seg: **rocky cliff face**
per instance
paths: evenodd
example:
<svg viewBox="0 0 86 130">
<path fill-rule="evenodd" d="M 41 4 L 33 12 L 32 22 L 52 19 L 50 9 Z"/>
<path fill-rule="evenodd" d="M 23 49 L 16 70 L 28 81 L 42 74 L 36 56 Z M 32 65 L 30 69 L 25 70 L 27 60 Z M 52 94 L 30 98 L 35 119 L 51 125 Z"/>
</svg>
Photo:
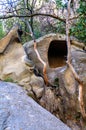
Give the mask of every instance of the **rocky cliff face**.
<svg viewBox="0 0 86 130">
<path fill-rule="evenodd" d="M 77 129 L 81 129 L 82 125 L 80 122 L 81 118 L 82 118 L 80 112 L 78 100 L 78 92 L 77 83 L 74 78 L 72 73 L 68 67 L 66 66 L 67 52 L 67 47 L 65 39 L 66 39 L 65 35 L 57 34 L 50 34 L 41 38 L 40 37 L 37 41 L 37 48 L 39 53 L 41 57 L 47 64 L 47 73 L 48 79 L 51 84 L 53 84 L 53 88 L 52 86 L 46 86 L 43 79 L 43 66 L 38 59 L 35 52 L 33 48 L 33 41 L 27 43 L 22 46 L 18 33 L 18 26 L 16 26 L 14 30 L 14 27 L 0 42 L 0 79 L 2 80 L 14 82 L 22 86 L 27 90 L 28 94 L 32 97 L 41 105 L 58 117 L 66 123 L 73 128 Z M 85 46 L 83 44 L 73 40 L 71 40 L 71 44 L 72 46 L 71 50 L 72 54 L 72 64 L 73 64 L 81 79 L 83 80 L 84 84 L 84 91 L 86 94 L 86 53 L 81 49 Z M 84 93 L 84 99 L 86 102 L 86 96 Z M 84 124 L 83 129 L 85 126 Z"/>
</svg>

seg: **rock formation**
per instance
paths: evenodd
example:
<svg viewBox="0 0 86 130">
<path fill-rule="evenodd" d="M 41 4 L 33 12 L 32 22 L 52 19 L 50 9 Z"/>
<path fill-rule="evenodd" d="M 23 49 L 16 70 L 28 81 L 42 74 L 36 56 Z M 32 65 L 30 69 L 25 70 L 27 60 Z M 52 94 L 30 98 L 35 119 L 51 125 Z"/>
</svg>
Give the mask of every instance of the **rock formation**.
<svg viewBox="0 0 86 130">
<path fill-rule="evenodd" d="M 66 64 L 67 54 L 66 36 L 65 35 L 57 34 L 50 34 L 38 39 L 37 40 L 37 48 L 39 53 L 41 57 L 47 64 L 47 73 L 48 79 L 51 84 L 56 85 L 52 88 L 50 85 L 51 88 L 46 87 L 45 92 L 45 93 L 39 101 L 40 104 L 48 110 L 50 111 L 65 122 L 65 121 L 71 126 L 76 126 L 76 129 L 79 129 L 77 125 L 79 122 L 79 124 L 82 129 L 82 126 L 79 121 L 83 117 L 81 117 L 79 105 L 78 100 L 78 84 L 75 80 L 73 75 L 71 71 L 67 66 Z M 83 51 L 84 44 L 79 42 L 72 38 L 71 39 L 71 47 L 72 59 L 72 63 L 75 69 L 79 75 L 82 80 L 84 84 L 84 101 L 86 104 L 86 95 L 85 97 L 86 89 L 86 55 L 85 51 Z M 34 62 L 36 67 L 39 71 L 41 74 L 43 70 L 43 66 L 38 59 L 33 48 L 33 46 L 34 42 L 32 41 L 25 44 L 24 43 L 24 47 L 29 58 Z M 79 115 L 79 119 L 76 123 L 72 120 L 76 120 L 77 116 L 78 115 Z M 85 124 L 86 126 L 86 121 Z M 75 118 L 74 116 L 75 114 Z"/>
<path fill-rule="evenodd" d="M 1 82 L 0 80 L 0 130 L 54 130 L 58 129 L 59 130 L 70 130 L 70 128 L 68 127 L 58 119 L 46 110 L 40 106 L 32 99 L 26 95 L 26 91 L 25 91 L 19 86 L 15 84 L 11 83 Z"/>
<path fill-rule="evenodd" d="M 28 88 L 28 90 L 31 90 L 31 85 L 34 84 L 35 80 L 37 80 L 37 78 L 39 79 L 38 80 L 37 85 L 40 82 L 44 82 L 42 78 L 39 78 L 34 75 L 32 71 L 31 72 L 30 67 L 34 67 L 32 66 L 34 65 L 29 63 L 29 66 L 27 67 L 24 62 L 24 57 L 26 57 L 26 54 L 22 45 L 20 42 L 20 38 L 18 33 L 18 29 L 19 29 L 17 25 L 16 26 L 12 28 L 10 32 L 1 40 L 0 41 L 0 79 L 3 80 L 8 81 L 15 82 L 26 88 Z M 36 84 L 35 82 L 35 86 L 37 86 Z M 40 93 L 42 90 L 41 88 Z M 41 86 L 42 87 L 43 83 Z M 34 78 L 34 82 L 33 80 Z"/>
<path fill-rule="evenodd" d="M 35 99 L 38 103 L 44 107 L 49 111 L 58 117 L 63 121 L 73 128 L 78 129 L 83 127 L 84 129 L 85 125 L 84 123 L 82 127 L 82 125 L 81 121 L 82 119 L 79 106 L 78 99 L 78 93 L 77 82 L 76 82 L 72 73 L 66 64 L 67 54 L 67 50 L 66 39 L 65 35 L 57 34 L 50 34 L 40 38 L 36 40 L 37 44 L 37 48 L 39 53 L 41 57 L 47 64 L 47 73 L 48 79 L 51 84 L 53 84 L 53 86 L 46 86 L 43 79 L 43 66 L 38 59 L 34 50 L 33 45 L 34 47 L 34 42 L 32 41 L 28 42 L 23 46 L 20 42 L 20 40 L 18 32 L 18 26 L 17 26 L 11 30 L 1 41 L 0 39 L 0 79 L 3 80 L 7 81 L 14 82 L 24 87 L 27 91 L 29 96 L 30 96 Z M 83 51 L 84 44 L 72 39 L 71 40 L 71 47 L 72 59 L 72 63 L 75 69 L 84 83 L 84 92 L 85 94 L 86 92 L 86 55 L 85 51 Z M 86 96 L 84 93 L 84 100 L 86 101 Z M 38 77 L 37 75 L 38 72 Z"/>
</svg>

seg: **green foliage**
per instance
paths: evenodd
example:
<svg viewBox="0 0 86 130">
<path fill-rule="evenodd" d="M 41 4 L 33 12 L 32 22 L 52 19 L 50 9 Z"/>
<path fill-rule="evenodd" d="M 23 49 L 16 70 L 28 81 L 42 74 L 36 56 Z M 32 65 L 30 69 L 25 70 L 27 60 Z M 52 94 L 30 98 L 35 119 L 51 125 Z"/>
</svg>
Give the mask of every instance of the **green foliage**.
<svg viewBox="0 0 86 130">
<path fill-rule="evenodd" d="M 36 39 L 40 37 L 41 35 L 40 23 L 36 20 L 34 20 L 34 25 L 33 26 L 34 30 L 34 34 Z"/>
<path fill-rule="evenodd" d="M 80 0 L 79 4 L 80 4 L 79 8 L 77 10 L 78 13 L 81 14 L 86 14 L 86 1 Z"/>
<path fill-rule="evenodd" d="M 0 39 L 2 39 L 4 37 L 5 33 L 3 30 L 2 23 L 0 20 Z"/>
<path fill-rule="evenodd" d="M 63 0 L 56 0 L 56 2 L 57 8 L 61 8 L 63 6 L 62 1 Z"/>
<path fill-rule="evenodd" d="M 57 24 L 57 32 L 63 34 L 65 34 L 65 23 L 63 23 L 60 21 L 58 21 Z"/>
<path fill-rule="evenodd" d="M 8 82 L 14 82 L 12 78 L 8 77 L 3 81 Z"/>
<path fill-rule="evenodd" d="M 86 19 L 84 17 L 80 17 L 76 24 L 76 26 L 72 27 L 70 30 L 71 35 L 75 36 L 77 38 L 81 41 L 85 43 L 86 43 Z"/>
<path fill-rule="evenodd" d="M 82 0 L 80 0 L 79 3 L 79 7 L 76 12 L 77 12 L 77 15 L 79 15 L 79 18 L 76 20 L 75 25 L 72 25 L 70 31 L 70 35 L 72 35 L 81 41 L 85 43 L 86 43 L 86 1 Z M 64 23 L 63 23 L 59 21 L 57 23 L 57 32 L 61 33 L 65 33 L 65 27 Z M 62 9 L 63 5 L 61 0 L 56 0 L 56 2 L 57 8 L 58 8 Z"/>
<path fill-rule="evenodd" d="M 80 15 L 76 23 L 76 26 L 72 26 L 72 28 L 70 30 L 71 35 L 75 36 L 77 38 L 81 41 L 85 43 L 86 43 L 86 2 L 82 0 L 80 0 L 80 5 L 78 9 L 77 8 L 77 13 Z"/>
<path fill-rule="evenodd" d="M 5 19 L 5 24 L 4 25 L 7 32 L 17 23 L 19 23 L 21 21 L 17 18 L 11 18 L 6 20 Z"/>
<path fill-rule="evenodd" d="M 59 79 L 57 78 L 55 78 L 54 83 L 55 86 L 59 87 Z"/>
</svg>

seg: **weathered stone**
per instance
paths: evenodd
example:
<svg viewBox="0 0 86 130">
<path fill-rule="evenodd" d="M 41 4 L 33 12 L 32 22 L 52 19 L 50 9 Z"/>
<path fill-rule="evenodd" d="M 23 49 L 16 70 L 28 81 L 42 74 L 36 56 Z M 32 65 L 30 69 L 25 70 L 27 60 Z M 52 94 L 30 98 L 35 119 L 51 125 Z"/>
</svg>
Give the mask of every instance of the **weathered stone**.
<svg viewBox="0 0 86 130">
<path fill-rule="evenodd" d="M 48 52 L 50 44 L 52 41 L 57 41 L 55 40 L 59 41 L 57 40 L 63 40 L 64 43 L 66 38 L 65 35 L 57 34 L 58 35 L 54 34 L 50 34 L 48 35 L 47 35 L 36 40 L 37 44 L 37 47 L 40 55 L 43 60 L 47 63 L 47 67 L 49 67 L 48 58 Z M 31 42 L 24 44 L 24 49 L 25 47 L 26 52 L 30 58 L 31 60 L 32 58 L 32 60 L 35 64 L 36 65 L 40 66 L 39 67 L 43 66 L 38 59 L 36 54 L 35 53 L 33 46 L 34 42 L 32 40 Z"/>
<path fill-rule="evenodd" d="M 42 77 L 38 77 L 33 74 L 31 77 L 31 81 L 29 82 L 30 86 L 31 84 L 32 90 L 35 94 L 38 99 L 42 97 L 44 89 L 44 81 Z"/>
<path fill-rule="evenodd" d="M 31 77 L 31 81 L 29 83 L 32 85 L 30 86 L 38 87 L 41 86 L 39 87 L 43 87 L 44 83 L 44 81 L 42 77 L 38 77 L 33 74 Z"/>
<path fill-rule="evenodd" d="M 15 84 L 9 83 L 4 82 L 0 81 L 0 130 L 57 130 L 55 129 L 62 130 L 70 130 L 70 128 L 68 127 L 58 119 L 43 108 L 40 106 L 34 101 L 29 97 L 27 96 L 25 91 L 19 86 Z"/>
<path fill-rule="evenodd" d="M 52 112 L 52 113 L 56 115 L 66 123 L 67 120 L 70 116 L 72 123 L 75 119 L 76 121 L 76 116 L 73 116 L 80 112 L 78 100 L 78 91 L 77 82 L 75 82 L 74 78 L 71 72 L 67 66 L 66 67 L 67 51 L 66 39 L 65 35 L 57 34 L 50 34 L 41 38 L 40 37 L 37 41 L 37 48 L 40 55 L 42 59 L 46 62 L 47 66 L 47 74 L 49 82 L 54 86 L 48 86 L 48 88 L 44 85 L 43 76 L 43 65 L 38 59 L 36 54 L 34 50 L 34 42 L 32 41 L 25 44 L 24 47 L 19 43 L 19 39 L 17 31 L 18 27 L 10 31 L 4 39 L 0 41 L 1 46 L 0 51 L 0 79 L 8 81 L 16 82 L 22 86 L 28 91 L 28 95 L 29 95 L 42 105 L 48 110 Z M 82 50 L 84 46 L 83 43 L 80 43 L 76 41 L 72 40 L 71 43 L 72 60 L 72 64 L 82 80 L 83 80 L 84 86 L 84 101 L 86 101 L 86 72 L 86 55 L 85 51 Z M 36 68 L 41 76 L 42 77 L 37 77 L 37 76 L 33 74 L 34 68 Z M 80 126 L 80 122 L 78 122 L 79 124 Z M 25 47 L 25 52 L 24 50 Z"/>
<path fill-rule="evenodd" d="M 74 77 L 71 71 L 66 64 L 67 56 L 67 52 L 66 37 L 65 35 L 55 34 L 50 34 L 38 39 L 37 40 L 37 48 L 40 55 L 42 59 L 46 62 L 47 66 L 47 74 L 49 82 L 53 85 L 52 87 L 50 86 L 49 90 L 45 89 L 45 93 L 41 99 L 40 99 L 39 103 L 48 110 L 52 112 L 54 114 L 58 116 L 59 114 L 60 119 L 61 119 L 66 123 L 67 123 L 65 119 L 67 119 L 71 120 L 72 124 L 71 122 L 72 125 L 76 119 L 77 112 L 78 113 L 80 113 L 80 108 L 78 100 L 78 84 L 74 78 Z M 86 46 L 82 43 L 78 43 L 80 42 L 71 39 L 71 45 L 72 63 L 76 71 L 80 77 L 84 84 L 83 93 L 84 91 L 84 102 L 86 106 L 86 104 L 86 62 L 86 54 L 84 50 L 83 52 L 83 47 L 85 47 Z M 32 41 L 25 44 L 24 43 L 24 47 L 29 58 L 34 62 L 37 69 L 43 74 L 43 66 L 38 59 L 36 54 L 33 48 L 34 44 L 34 42 Z M 79 127 L 81 125 L 80 120 L 78 120 Z M 57 87 L 55 81 L 58 80 Z M 70 127 L 74 129 L 74 126 L 70 125 L 72 126 Z M 81 114 L 79 118 L 81 119 Z M 71 119 L 68 118 L 70 117 Z"/>
<path fill-rule="evenodd" d="M 69 94 L 74 94 L 76 90 L 76 85 L 74 77 L 72 71 L 71 72 L 70 68 L 69 68 L 65 71 L 64 78 L 65 87 Z"/>
<path fill-rule="evenodd" d="M 15 39 L 18 41 L 19 40 L 18 31 L 17 33 L 18 27 L 19 26 L 14 26 L 16 27 L 13 27 L 11 31 L 2 39 L 0 41 L 0 53 L 3 53 L 9 44 L 13 42 L 14 38 Z"/>
<path fill-rule="evenodd" d="M 27 87 L 29 82 L 31 78 L 32 72 L 30 72 L 30 67 L 32 67 L 28 65 L 28 68 L 25 64 L 24 57 L 26 57 L 26 54 L 22 45 L 20 42 L 18 32 L 18 28 L 19 30 L 18 26 L 14 26 L 16 27 L 14 28 L 1 40 L 0 41 L 0 79 L 8 81 L 16 82 L 21 85 L 25 87 Z"/>
<path fill-rule="evenodd" d="M 46 62 L 47 66 L 47 74 L 51 72 L 51 74 L 52 74 L 58 71 L 59 67 L 63 67 L 59 69 L 61 70 L 59 71 L 63 71 L 64 66 L 66 66 L 67 53 L 66 42 L 66 37 L 65 35 L 57 34 L 50 34 L 48 35 L 47 35 L 36 40 L 37 44 L 37 48 L 40 55 L 42 59 Z M 86 52 L 85 54 L 83 50 L 84 44 L 82 43 L 77 42 L 79 41 L 72 40 L 72 37 L 71 40 L 72 49 L 71 47 L 72 54 L 72 58 L 73 60 L 72 63 L 74 60 L 77 61 L 77 63 L 73 65 L 76 69 L 77 72 L 77 69 L 80 69 L 81 69 L 82 65 L 80 64 L 86 65 L 85 62 Z M 34 43 L 32 40 L 31 42 L 29 42 L 25 44 L 24 43 L 24 47 L 29 58 L 34 62 L 36 66 L 40 71 L 42 73 L 43 66 L 38 59 L 33 47 Z M 73 86 L 75 86 L 74 79 L 71 78 L 71 83 L 69 84 L 73 83 Z M 76 68 L 76 66 L 79 64 L 80 67 L 78 68 Z M 85 77 L 86 79 L 86 75 L 84 72 Z M 82 77 L 84 78 L 83 74 Z M 68 77 L 64 77 L 67 78 L 68 80 Z M 67 84 L 65 80 L 66 85 Z M 81 50 L 79 51 L 76 50 Z M 78 56 L 78 60 L 77 58 Z M 49 75 L 48 77 L 50 77 Z M 49 80 L 51 80 L 50 78 Z"/>
</svg>

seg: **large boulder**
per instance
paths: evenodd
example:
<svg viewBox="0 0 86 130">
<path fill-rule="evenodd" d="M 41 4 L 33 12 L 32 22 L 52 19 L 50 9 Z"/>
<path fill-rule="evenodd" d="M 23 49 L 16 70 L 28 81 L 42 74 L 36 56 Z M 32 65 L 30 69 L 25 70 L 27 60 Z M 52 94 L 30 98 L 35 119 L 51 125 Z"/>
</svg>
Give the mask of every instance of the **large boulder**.
<svg viewBox="0 0 86 130">
<path fill-rule="evenodd" d="M 34 100 L 27 96 L 25 91 L 19 86 L 15 84 L 11 83 L 8 83 L 0 81 L 0 130 L 57 130 L 70 130 L 70 128 L 68 127 L 58 119 L 46 110 L 37 104 Z"/>
<path fill-rule="evenodd" d="M 80 110 L 80 108 L 78 100 L 78 83 L 76 82 L 72 72 L 71 72 L 70 68 L 66 65 L 67 55 L 68 52 L 67 51 L 66 36 L 65 35 L 57 34 L 50 34 L 36 40 L 37 46 L 38 51 L 42 59 L 46 62 L 47 66 L 47 73 L 48 79 L 51 84 L 53 84 L 53 87 L 46 87 L 45 92 L 45 93 L 39 101 L 39 103 L 49 111 L 51 112 L 68 124 L 68 125 L 72 127 L 73 130 L 78 129 L 85 129 L 86 123 L 81 126 L 80 120 L 82 120 L 82 116 Z M 86 47 L 85 46 L 83 43 L 81 43 L 75 39 L 71 38 L 71 49 L 72 59 L 72 63 L 76 71 L 80 77 L 84 84 L 83 93 L 84 91 L 84 101 L 86 107 L 86 105 L 86 62 L 86 51 L 82 49 Z M 32 41 L 25 44 L 24 43 L 24 47 L 29 58 L 34 62 L 36 67 L 39 71 L 41 73 L 43 73 L 43 66 L 38 59 L 33 47 L 34 45 L 34 41 Z M 78 116 L 78 121 L 77 119 Z M 76 124 L 75 122 L 76 120 Z"/>
<path fill-rule="evenodd" d="M 19 32 L 19 26 L 17 25 L 13 27 L 10 31 L 4 38 L 0 40 L 0 79 L 3 80 L 13 82 L 15 82 L 19 84 L 24 87 L 29 88 L 27 89 L 31 90 L 30 82 L 30 80 L 32 85 L 33 84 L 31 80 L 32 80 L 34 75 L 34 80 L 37 80 L 37 77 L 32 73 L 34 72 L 30 71 L 30 68 L 33 67 L 33 63 L 29 63 L 27 68 L 27 65 L 26 67 L 24 60 L 22 59 L 25 59 L 26 55 L 25 51 L 24 50 L 23 46 L 20 41 Z M 43 79 L 42 78 L 38 78 L 38 82 L 43 82 Z"/>
<path fill-rule="evenodd" d="M 26 55 L 25 54 L 25 52 L 21 44 L 20 43 L 18 32 L 18 26 L 14 26 L 16 27 L 11 29 L 11 30 L 4 38 L 0 40 L 0 79 L 5 80 L 8 78 L 12 78 L 14 81 L 18 81 L 22 79 L 20 78 L 25 78 L 25 74 L 26 75 L 30 76 L 29 75 L 26 68 L 25 69 L 25 65 L 22 61 L 22 56 Z"/>
<path fill-rule="evenodd" d="M 21 43 L 20 39 L 21 31 L 18 25 L 17 25 L 13 27 L 10 31 L 4 38 L 0 40 L 0 79 L 6 81 L 12 82 L 16 82 L 18 84 L 22 86 L 28 91 L 28 95 L 29 95 L 35 99 L 36 95 L 38 99 L 40 96 L 41 98 L 43 91 L 44 81 L 42 77 L 38 77 L 34 75 L 32 67 L 33 69 L 34 65 L 33 62 L 30 61 L 27 57 L 26 53 L 22 44 Z M 29 62 L 28 63 L 28 66 L 26 66 L 25 61 Z M 35 91 L 35 95 L 34 97 L 34 93 Z"/>
<path fill-rule="evenodd" d="M 64 82 L 66 88 L 67 86 L 69 90 L 69 93 L 74 93 L 74 88 L 76 85 L 74 78 L 71 71 L 67 66 L 66 64 L 68 49 L 67 51 L 66 37 L 65 35 L 59 34 L 48 34 L 36 40 L 37 46 L 37 47 L 39 54 L 43 60 L 44 61 L 46 62 L 47 66 L 47 72 L 48 78 L 51 83 L 54 82 L 56 75 L 58 75 L 57 73 L 63 74 L 65 76 L 63 76 L 65 81 Z M 86 75 L 85 70 L 84 71 L 83 70 L 83 68 L 85 69 L 86 67 L 86 63 L 85 60 L 86 54 L 84 50 L 82 49 L 86 46 L 82 43 L 81 43 L 72 37 L 71 38 L 71 46 L 72 60 L 72 64 L 73 64 L 76 71 L 78 72 L 82 79 L 85 85 L 86 85 Z M 39 60 L 34 50 L 34 41 L 32 41 L 25 43 L 24 46 L 26 52 L 28 56 L 28 59 L 29 57 L 31 61 L 32 60 L 39 71 L 39 72 L 43 73 L 43 65 Z M 83 72 L 83 73 L 82 74 L 82 70 Z M 73 86 L 71 87 L 68 86 Z"/>
</svg>

